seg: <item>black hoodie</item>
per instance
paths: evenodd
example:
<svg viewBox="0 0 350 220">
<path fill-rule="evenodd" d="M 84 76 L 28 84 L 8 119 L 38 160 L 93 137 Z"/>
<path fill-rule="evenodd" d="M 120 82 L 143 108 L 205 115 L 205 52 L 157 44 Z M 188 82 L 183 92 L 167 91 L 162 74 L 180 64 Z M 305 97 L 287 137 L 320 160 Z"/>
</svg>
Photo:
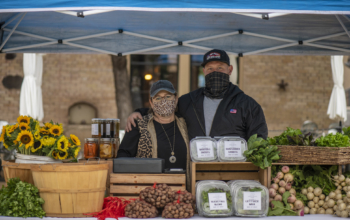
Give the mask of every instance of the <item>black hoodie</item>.
<svg viewBox="0 0 350 220">
<path fill-rule="evenodd" d="M 254 99 L 247 95 L 237 86 L 230 83 L 228 90 L 219 105 L 215 114 L 211 128 L 210 135 L 211 137 L 218 136 L 238 136 L 248 140 L 251 135 L 258 134 L 258 137 L 267 138 L 268 134 L 267 126 L 262 108 Z M 203 107 L 204 94 L 203 93 L 204 88 L 200 88 L 196 90 L 180 97 L 178 103 L 178 112 L 185 120 L 187 125 L 189 138 L 190 140 L 198 136 L 206 136 L 205 129 L 205 123 Z M 148 109 L 138 109 L 143 115 L 147 114 Z"/>
</svg>

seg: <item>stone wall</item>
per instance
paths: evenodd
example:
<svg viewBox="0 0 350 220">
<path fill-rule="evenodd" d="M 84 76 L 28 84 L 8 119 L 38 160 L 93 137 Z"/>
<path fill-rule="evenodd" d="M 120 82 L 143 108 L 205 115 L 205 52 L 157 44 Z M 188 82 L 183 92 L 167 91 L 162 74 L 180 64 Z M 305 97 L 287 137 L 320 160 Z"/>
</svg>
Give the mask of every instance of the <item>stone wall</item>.
<svg viewBox="0 0 350 220">
<path fill-rule="evenodd" d="M 240 86 L 244 92 L 254 98 L 263 107 L 269 130 L 269 136 L 279 135 L 287 126 L 294 128 L 300 128 L 304 121 L 310 120 L 316 123 L 319 128 L 327 128 L 333 121 L 328 118 L 327 111 L 329 101 L 333 86 L 330 58 L 329 56 L 248 56 L 241 59 L 240 66 Z M 277 84 L 282 80 L 288 84 L 285 91 L 281 90 Z"/>
</svg>

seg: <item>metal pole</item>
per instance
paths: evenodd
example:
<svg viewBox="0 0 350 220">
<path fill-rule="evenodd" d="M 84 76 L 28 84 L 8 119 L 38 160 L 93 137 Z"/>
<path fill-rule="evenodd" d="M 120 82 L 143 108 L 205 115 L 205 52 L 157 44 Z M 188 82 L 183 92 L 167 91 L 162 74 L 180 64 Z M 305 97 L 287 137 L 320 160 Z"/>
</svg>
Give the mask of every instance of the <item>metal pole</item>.
<svg viewBox="0 0 350 220">
<path fill-rule="evenodd" d="M 21 18 L 17 23 L 13 29 L 11 31 L 5 40 L 0 47 L 0 50 L 2 50 L 2 49 L 9 39 L 13 33 L 20 23 L 26 14 L 27 13 L 24 13 Z"/>
</svg>

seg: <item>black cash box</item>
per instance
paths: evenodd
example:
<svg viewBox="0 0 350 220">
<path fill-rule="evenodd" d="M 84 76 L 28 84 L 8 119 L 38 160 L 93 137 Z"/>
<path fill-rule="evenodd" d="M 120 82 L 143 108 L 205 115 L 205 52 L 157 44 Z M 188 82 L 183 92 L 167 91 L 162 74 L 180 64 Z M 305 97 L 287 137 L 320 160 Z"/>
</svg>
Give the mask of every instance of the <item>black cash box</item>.
<svg viewBox="0 0 350 220">
<path fill-rule="evenodd" d="M 163 173 L 164 171 L 165 161 L 164 159 L 156 158 L 135 158 L 126 157 L 122 158 L 119 158 L 113 159 L 113 173 Z"/>
</svg>

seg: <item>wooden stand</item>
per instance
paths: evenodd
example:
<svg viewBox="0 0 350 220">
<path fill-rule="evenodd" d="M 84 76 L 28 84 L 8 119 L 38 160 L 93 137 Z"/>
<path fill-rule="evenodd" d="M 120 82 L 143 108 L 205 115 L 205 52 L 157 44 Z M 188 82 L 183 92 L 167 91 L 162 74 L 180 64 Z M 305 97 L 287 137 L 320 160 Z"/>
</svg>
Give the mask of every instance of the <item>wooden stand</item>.
<svg viewBox="0 0 350 220">
<path fill-rule="evenodd" d="M 140 191 L 147 187 L 153 186 L 155 182 L 158 183 L 165 183 L 170 186 L 174 190 L 186 190 L 186 174 L 133 174 L 111 173 L 110 176 L 110 192 L 112 196 L 122 197 L 127 199 L 132 198 L 138 198 Z"/>
<path fill-rule="evenodd" d="M 192 190 L 191 191 L 194 196 L 195 194 L 195 186 L 197 181 L 202 180 L 221 180 L 225 181 L 234 180 L 257 180 L 263 185 L 267 187 L 268 183 L 268 169 L 263 170 L 256 166 L 250 162 L 191 162 L 191 186 Z"/>
</svg>

